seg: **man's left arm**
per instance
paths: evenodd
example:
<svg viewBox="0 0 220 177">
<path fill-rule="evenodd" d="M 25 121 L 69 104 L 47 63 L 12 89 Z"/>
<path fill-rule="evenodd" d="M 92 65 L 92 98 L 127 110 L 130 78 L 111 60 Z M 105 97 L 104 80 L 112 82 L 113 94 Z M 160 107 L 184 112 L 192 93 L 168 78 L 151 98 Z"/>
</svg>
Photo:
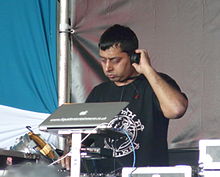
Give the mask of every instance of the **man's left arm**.
<svg viewBox="0 0 220 177">
<path fill-rule="evenodd" d="M 146 50 L 139 49 L 135 51 L 141 54 L 140 64 L 133 64 L 133 65 L 137 71 L 145 76 L 150 84 L 158 100 L 162 111 L 165 117 L 171 119 L 179 118 L 183 116 L 188 106 L 188 100 L 184 94 L 179 90 L 174 87 L 170 84 L 162 77 L 160 75 L 151 65 L 150 63 L 150 59 Z"/>
</svg>

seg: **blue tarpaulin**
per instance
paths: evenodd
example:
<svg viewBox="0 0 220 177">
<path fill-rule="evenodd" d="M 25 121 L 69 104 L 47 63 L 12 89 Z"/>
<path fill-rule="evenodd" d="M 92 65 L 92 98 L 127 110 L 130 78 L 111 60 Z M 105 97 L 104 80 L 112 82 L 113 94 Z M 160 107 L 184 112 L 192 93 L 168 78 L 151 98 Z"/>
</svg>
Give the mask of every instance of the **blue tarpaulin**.
<svg viewBox="0 0 220 177">
<path fill-rule="evenodd" d="M 56 0 L 8 0 L 6 1 L 0 1 L 0 78 L 0 104 L 27 110 L 46 113 L 51 113 L 57 108 L 57 90 L 56 67 Z"/>
<path fill-rule="evenodd" d="M 56 0 L 7 0 L 5 1 L 0 1 L 0 84 L 0 148 L 7 148 L 15 142 L 15 138 L 24 135 L 27 131 L 26 126 L 32 126 L 33 130 L 37 130 L 39 124 L 50 114 L 57 108 L 58 101 L 57 98 L 57 82 L 56 59 Z"/>
</svg>

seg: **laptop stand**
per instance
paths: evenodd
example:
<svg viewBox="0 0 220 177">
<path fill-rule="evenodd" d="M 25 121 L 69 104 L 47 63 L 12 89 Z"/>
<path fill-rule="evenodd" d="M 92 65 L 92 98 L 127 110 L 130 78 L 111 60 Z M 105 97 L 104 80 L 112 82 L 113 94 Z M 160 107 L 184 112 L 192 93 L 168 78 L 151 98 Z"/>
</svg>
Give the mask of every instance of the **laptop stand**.
<svg viewBox="0 0 220 177">
<path fill-rule="evenodd" d="M 81 143 L 82 135 L 83 133 L 90 134 L 100 134 L 100 136 L 111 137 L 111 138 L 115 137 L 126 136 L 122 131 L 114 129 L 115 128 L 98 128 L 96 129 L 91 130 L 81 129 L 63 130 L 58 130 L 58 134 L 62 135 L 71 134 L 72 138 L 71 147 L 71 164 L 70 177 L 80 177 L 81 157 Z"/>
</svg>

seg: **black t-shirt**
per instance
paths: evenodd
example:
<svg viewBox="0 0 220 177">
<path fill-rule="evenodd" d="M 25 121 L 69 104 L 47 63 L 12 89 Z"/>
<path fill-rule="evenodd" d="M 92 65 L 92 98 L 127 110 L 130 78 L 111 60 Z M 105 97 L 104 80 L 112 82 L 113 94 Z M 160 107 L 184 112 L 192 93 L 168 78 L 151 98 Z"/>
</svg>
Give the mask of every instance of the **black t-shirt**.
<svg viewBox="0 0 220 177">
<path fill-rule="evenodd" d="M 129 84 L 124 86 L 117 86 L 112 82 L 105 82 L 95 87 L 87 98 L 86 102 L 106 102 L 127 101 L 129 102 L 128 106 L 121 111 L 113 123 L 111 123 L 114 127 L 126 129 L 131 138 L 125 138 L 114 140 L 107 138 L 99 138 L 95 139 L 95 145 L 113 149 L 115 157 L 111 159 L 99 160 L 93 161 L 94 169 L 95 172 L 106 172 L 108 173 L 114 170 L 124 167 L 131 167 L 135 164 L 136 167 L 151 166 L 163 166 L 168 165 L 168 161 L 167 134 L 169 119 L 165 118 L 162 112 L 158 101 L 150 85 L 144 76 L 140 75 L 136 80 Z M 179 89 L 179 88 L 175 81 L 165 74 L 160 74 L 166 81 L 176 88 Z"/>
</svg>

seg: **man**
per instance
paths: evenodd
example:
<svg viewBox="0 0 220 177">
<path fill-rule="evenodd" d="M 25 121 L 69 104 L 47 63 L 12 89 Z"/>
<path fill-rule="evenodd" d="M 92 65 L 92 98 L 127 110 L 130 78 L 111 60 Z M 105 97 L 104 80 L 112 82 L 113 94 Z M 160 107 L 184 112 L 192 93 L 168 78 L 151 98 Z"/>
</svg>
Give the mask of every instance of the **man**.
<svg viewBox="0 0 220 177">
<path fill-rule="evenodd" d="M 131 138 L 127 138 L 115 140 L 107 138 L 101 139 L 95 139 L 95 145 L 110 149 L 112 149 L 114 153 L 114 158 L 105 160 L 96 160 L 94 167 L 97 172 L 110 172 L 119 168 L 133 166 L 139 167 L 144 166 L 161 166 L 168 165 L 167 133 L 169 120 L 179 118 L 185 114 L 188 105 L 188 101 L 186 97 L 181 91 L 175 81 L 165 74 L 159 73 L 152 67 L 147 51 L 143 49 L 138 49 L 138 40 L 135 34 L 130 28 L 116 24 L 105 31 L 102 35 L 99 42 L 99 52 L 101 65 L 105 75 L 111 80 L 95 87 L 87 98 L 86 102 L 110 102 L 125 101 L 129 102 L 128 106 L 122 110 L 112 125 L 115 127 L 123 127 L 128 133 Z M 140 59 L 139 63 L 131 63 L 130 57 L 135 53 L 140 55 Z"/>
</svg>

